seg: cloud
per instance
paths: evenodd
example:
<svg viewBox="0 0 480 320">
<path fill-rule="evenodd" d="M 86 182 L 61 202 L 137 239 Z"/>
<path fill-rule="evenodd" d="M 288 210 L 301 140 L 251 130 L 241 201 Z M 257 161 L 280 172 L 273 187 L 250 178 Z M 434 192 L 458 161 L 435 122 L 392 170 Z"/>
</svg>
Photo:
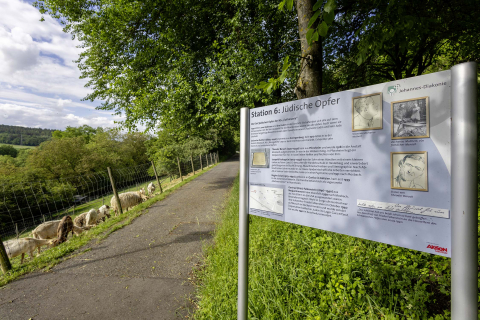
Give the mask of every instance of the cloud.
<svg viewBox="0 0 480 320">
<path fill-rule="evenodd" d="M 72 102 L 72 100 L 71 99 L 67 99 L 63 100 L 64 99 L 59 98 L 57 102 L 57 106 L 62 107 L 67 103 L 68 104 Z"/>
<path fill-rule="evenodd" d="M 0 0 L 0 82 L 16 87 L 21 86 L 33 92 L 52 95 L 59 94 L 80 99 L 87 95 L 92 91 L 84 87 L 89 79 L 79 79 L 81 73 L 74 61 L 78 58 L 83 49 L 79 48 L 81 42 L 77 40 L 72 40 L 70 34 L 64 33 L 62 25 L 56 20 L 48 16 L 44 16 L 45 21 L 40 21 L 42 16 L 38 10 L 30 4 L 17 0 Z"/>
<path fill-rule="evenodd" d="M 10 32 L 0 27 L 0 70 L 5 74 L 10 75 L 19 70 L 28 70 L 38 63 L 38 58 L 40 50 L 33 41 L 31 36 L 18 27 L 14 27 Z"/>
<path fill-rule="evenodd" d="M 45 128 L 63 130 L 68 126 L 72 126 L 77 127 L 85 124 L 95 128 L 98 127 L 116 127 L 114 120 L 120 121 L 124 119 L 118 117 L 106 116 L 101 113 L 92 112 L 87 116 L 79 116 L 72 113 L 66 112 L 59 110 L 54 110 L 40 106 L 26 106 L 8 103 L 0 103 L 0 124 L 23 126 L 28 127 Z"/>
</svg>

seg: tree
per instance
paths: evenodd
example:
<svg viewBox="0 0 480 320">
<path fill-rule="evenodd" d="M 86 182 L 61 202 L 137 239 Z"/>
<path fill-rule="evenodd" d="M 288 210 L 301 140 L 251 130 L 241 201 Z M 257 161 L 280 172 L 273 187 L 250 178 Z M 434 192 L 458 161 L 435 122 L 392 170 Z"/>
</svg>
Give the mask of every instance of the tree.
<svg viewBox="0 0 480 320">
<path fill-rule="evenodd" d="M 0 145 L 0 155 L 7 155 L 12 157 L 13 158 L 17 157 L 18 151 L 13 146 L 5 145 Z"/>
</svg>

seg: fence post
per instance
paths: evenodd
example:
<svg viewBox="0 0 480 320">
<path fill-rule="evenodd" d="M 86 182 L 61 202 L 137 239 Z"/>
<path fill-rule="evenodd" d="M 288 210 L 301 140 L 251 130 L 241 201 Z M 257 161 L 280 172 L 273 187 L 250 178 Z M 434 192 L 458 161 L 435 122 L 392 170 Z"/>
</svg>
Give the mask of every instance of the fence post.
<svg viewBox="0 0 480 320">
<path fill-rule="evenodd" d="M 0 240 L 0 260 L 1 268 L 4 274 L 6 274 L 10 269 L 11 271 L 12 267 L 8 257 L 4 246 L 3 241 Z"/>
<path fill-rule="evenodd" d="M 211 166 L 212 165 L 214 164 L 212 156 L 212 153 L 210 153 Z"/>
<path fill-rule="evenodd" d="M 110 167 L 107 167 L 108 174 L 110 179 L 114 195 L 116 199 L 118 209 L 120 214 L 123 214 L 123 212 L 120 200 L 116 189 L 114 179 L 112 174 L 111 171 Z"/>
<path fill-rule="evenodd" d="M 208 156 L 208 154 L 206 154 L 206 158 L 207 168 L 209 167 Z"/>
<path fill-rule="evenodd" d="M 156 179 L 160 189 L 160 192 L 163 193 L 162 187 L 158 177 L 155 165 L 153 161 L 151 161 L 152 165 L 155 175 Z"/>
<path fill-rule="evenodd" d="M 195 174 L 195 172 L 193 160 L 193 156 L 191 154 L 190 160 L 191 158 L 192 170 L 194 176 Z"/>
<path fill-rule="evenodd" d="M 18 224 L 15 224 L 16 239 L 18 240 L 19 237 Z"/>
<path fill-rule="evenodd" d="M 203 165 L 202 160 L 202 156 L 201 155 L 199 156 L 200 160 L 201 169 L 203 172 Z"/>
<path fill-rule="evenodd" d="M 181 181 L 183 181 L 183 179 L 181 169 L 179 158 L 177 156 L 177 161 L 179 170 L 179 174 L 180 174 Z"/>
<path fill-rule="evenodd" d="M 217 164 L 219 161 L 219 154 L 218 149 L 216 153 L 217 157 Z"/>
</svg>

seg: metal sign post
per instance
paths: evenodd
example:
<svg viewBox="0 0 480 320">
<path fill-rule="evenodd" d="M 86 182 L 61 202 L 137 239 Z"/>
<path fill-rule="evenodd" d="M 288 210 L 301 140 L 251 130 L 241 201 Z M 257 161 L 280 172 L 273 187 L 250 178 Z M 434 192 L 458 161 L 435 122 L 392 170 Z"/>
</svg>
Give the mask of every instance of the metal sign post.
<svg viewBox="0 0 480 320">
<path fill-rule="evenodd" d="M 464 320 L 477 319 L 478 308 L 477 301 L 477 291 L 478 281 L 477 277 L 478 267 L 477 253 L 478 247 L 477 176 L 477 65 L 474 61 L 457 65 L 451 69 L 452 75 L 452 258 L 451 262 L 452 272 L 451 294 L 452 300 L 452 320 Z"/>
<path fill-rule="evenodd" d="M 248 209 L 248 176 L 249 164 L 248 160 L 249 156 L 249 108 L 242 108 L 240 111 L 241 120 L 240 121 L 240 181 L 239 224 L 239 240 L 238 263 L 238 300 L 237 319 L 242 320 L 246 320 L 248 313 L 248 262 L 249 240 Z"/>
</svg>

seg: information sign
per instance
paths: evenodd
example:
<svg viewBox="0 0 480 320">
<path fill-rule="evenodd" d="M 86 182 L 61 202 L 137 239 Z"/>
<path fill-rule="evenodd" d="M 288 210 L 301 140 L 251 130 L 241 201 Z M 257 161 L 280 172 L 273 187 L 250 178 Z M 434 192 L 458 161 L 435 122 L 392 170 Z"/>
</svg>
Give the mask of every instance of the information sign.
<svg viewBox="0 0 480 320">
<path fill-rule="evenodd" d="M 437 73 L 326 95 L 249 110 L 249 170 L 248 213 L 255 215 L 344 234 L 439 255 L 451 257 L 451 70 Z"/>
</svg>

